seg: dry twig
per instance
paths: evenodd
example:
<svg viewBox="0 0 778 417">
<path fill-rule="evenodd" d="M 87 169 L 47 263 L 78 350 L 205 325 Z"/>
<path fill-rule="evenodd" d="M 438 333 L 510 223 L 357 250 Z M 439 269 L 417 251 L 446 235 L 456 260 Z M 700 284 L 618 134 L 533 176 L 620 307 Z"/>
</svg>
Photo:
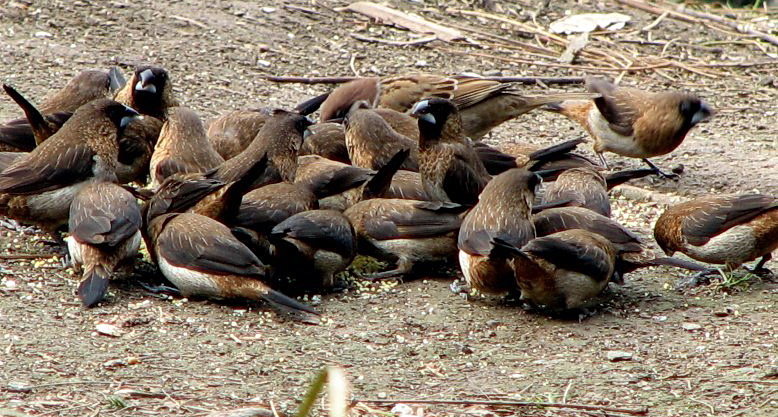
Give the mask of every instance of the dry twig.
<svg viewBox="0 0 778 417">
<path fill-rule="evenodd" d="M 513 401 L 496 401 L 474 400 L 429 400 L 395 399 L 377 400 L 369 399 L 358 399 L 352 401 L 352 404 L 360 403 L 391 404 L 401 403 L 414 404 L 436 404 L 459 405 L 481 405 L 502 406 L 525 407 L 558 408 L 564 408 L 584 410 L 592 410 L 606 412 L 613 412 L 640 416 L 648 414 L 648 408 L 644 407 L 639 409 L 631 409 L 592 405 L 582 404 L 544 403 Z"/>
</svg>

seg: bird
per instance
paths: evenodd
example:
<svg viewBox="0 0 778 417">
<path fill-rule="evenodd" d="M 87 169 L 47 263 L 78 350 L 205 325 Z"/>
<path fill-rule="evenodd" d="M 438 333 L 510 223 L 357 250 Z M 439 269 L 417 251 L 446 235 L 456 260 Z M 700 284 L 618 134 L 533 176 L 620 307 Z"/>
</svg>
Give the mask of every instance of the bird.
<svg viewBox="0 0 778 417">
<path fill-rule="evenodd" d="M 308 129 L 309 134 L 305 137 L 299 153 L 300 156 L 311 155 L 317 155 L 328 159 L 346 164 L 351 164 L 346 143 L 344 126 L 339 123 L 324 122 L 312 125 Z"/>
<path fill-rule="evenodd" d="M 67 82 L 65 86 L 47 96 L 40 104 L 40 111 L 45 114 L 61 112 L 74 112 L 83 105 L 93 100 L 111 97 L 127 83 L 119 68 L 111 67 L 108 71 L 91 69 L 81 71 Z"/>
<path fill-rule="evenodd" d="M 486 293 L 498 295 L 516 292 L 518 290 L 514 276 L 504 251 L 493 245 L 492 241 L 496 238 L 520 248 L 535 237 L 535 229 L 530 217 L 535 190 L 542 181 L 541 175 L 516 167 L 495 177 L 486 185 L 475 206 L 466 214 L 459 232 L 457 245 L 460 266 L 467 286 L 459 289 L 455 283 L 451 288 L 456 292 L 467 292 L 467 287 Z"/>
<path fill-rule="evenodd" d="M 237 110 L 227 113 L 215 119 L 208 125 L 207 136 L 211 142 L 215 151 L 219 153 L 223 159 L 227 160 L 235 156 L 247 148 L 254 139 L 272 112 L 271 108 L 259 108 L 255 109 Z"/>
<path fill-rule="evenodd" d="M 133 108 L 143 115 L 151 116 L 160 120 L 164 119 L 166 110 L 179 105 L 173 93 L 169 73 L 163 68 L 154 66 L 144 65 L 136 68 L 130 80 L 125 84 L 123 88 L 117 91 L 114 100 Z"/>
<path fill-rule="evenodd" d="M 560 204 L 583 207 L 607 217 L 611 217 L 611 206 L 605 176 L 600 172 L 594 169 L 586 167 L 567 169 L 558 175 L 555 181 L 545 186 L 541 204 Z"/>
<path fill-rule="evenodd" d="M 164 276 L 186 297 L 197 296 L 220 298 L 241 298 L 253 300 L 265 300 L 279 311 L 305 321 L 316 321 L 318 314 L 314 309 L 270 288 L 266 283 L 267 267 L 242 243 L 234 236 L 229 228 L 216 220 L 194 213 L 166 213 L 150 219 L 145 231 L 146 245 Z"/>
<path fill-rule="evenodd" d="M 0 126 L 0 151 L 13 151 L 28 152 L 61 127 L 78 107 L 93 100 L 103 98 L 111 98 L 115 91 L 125 83 L 124 79 L 118 68 L 112 67 L 109 71 L 93 70 L 85 70 L 80 72 L 63 87 L 46 97 L 38 109 L 10 85 L 3 85 L 6 92 L 25 112 L 26 118 L 12 120 Z M 38 126 L 46 130 L 36 132 L 30 124 L 30 111 L 39 115 Z"/>
<path fill-rule="evenodd" d="M 422 264 L 455 262 L 457 253 L 456 238 L 462 221 L 461 216 L 468 208 L 452 202 L 428 202 L 400 199 L 375 198 L 362 201 L 349 208 L 343 213 L 350 221 L 356 231 L 358 252 L 366 255 L 397 264 L 393 269 L 373 274 L 366 278 L 374 280 L 406 275 L 418 271 L 417 266 Z"/>
<path fill-rule="evenodd" d="M 244 195 L 237 214 L 232 224 L 235 227 L 240 227 L 251 231 L 258 235 L 267 237 L 275 226 L 295 214 L 319 208 L 319 202 L 315 194 L 307 187 L 298 183 L 279 182 L 254 189 Z"/>
<path fill-rule="evenodd" d="M 515 275 L 515 280 L 521 292 L 521 299 L 551 310 L 569 310 L 585 308 L 587 301 L 599 295 L 607 285 L 614 273 L 616 262 L 616 250 L 609 240 L 595 233 L 580 229 L 571 229 L 532 239 L 519 249 L 514 245 L 497 238 L 493 239 L 492 244 L 510 256 L 509 264 Z"/>
<path fill-rule="evenodd" d="M 115 181 L 119 146 L 118 140 L 124 128 L 138 116 L 138 112 L 111 99 L 100 99 L 81 106 L 65 124 L 51 137 L 27 155 L 18 159 L 0 173 L 0 214 L 21 221 L 38 225 L 56 236 L 55 230 L 67 224 L 70 204 L 78 190 L 88 182 L 96 180 Z"/>
<path fill-rule="evenodd" d="M 225 160 L 213 147 L 206 134 L 205 127 L 197 114 L 189 108 L 181 107 L 167 108 L 165 120 L 156 145 L 150 160 L 151 188 L 156 189 L 166 177 L 178 172 L 184 173 L 205 172 L 220 166 Z"/>
<path fill-rule="evenodd" d="M 232 225 L 238 216 L 243 198 L 252 185 L 256 176 L 260 175 L 265 171 L 267 164 L 267 158 L 261 158 L 252 165 L 244 176 L 236 181 L 227 183 L 217 178 L 215 169 L 202 173 L 176 173 L 166 178 L 146 204 L 146 217 L 150 219 L 163 214 L 189 212 L 199 214 L 213 219 L 228 225 Z"/>
<path fill-rule="evenodd" d="M 665 173 L 652 163 L 648 158 L 664 155 L 673 151 L 681 144 L 690 130 L 699 123 L 709 119 L 713 114 L 712 108 L 695 94 L 673 90 L 654 93 L 634 88 L 617 86 L 603 79 L 590 77 L 586 79 L 586 89 L 601 96 L 592 100 L 570 100 L 548 105 L 546 109 L 563 115 L 580 124 L 594 140 L 594 149 L 604 167 L 608 166 L 603 154 L 608 151 L 622 156 L 641 159 L 661 177 L 674 178 L 678 175 Z"/>
<path fill-rule="evenodd" d="M 356 167 L 317 156 L 305 156 L 298 159 L 300 163 L 295 179 L 295 183 L 301 184 L 314 193 L 319 199 L 320 208 L 342 211 L 362 200 L 371 198 L 386 197 L 392 195 L 391 189 L 395 175 L 410 153 L 406 148 L 399 151 L 381 167 L 377 170 Z"/>
<path fill-rule="evenodd" d="M 594 98 L 597 94 L 585 93 L 543 93 L 525 96 L 514 84 L 489 79 L 475 74 L 463 74 L 448 76 L 429 74 L 408 74 L 383 78 L 374 77 L 357 79 L 342 85 L 333 90 L 321 106 L 321 120 L 325 121 L 344 116 L 354 102 L 365 100 L 373 107 L 386 108 L 400 112 L 406 112 L 422 99 L 437 97 L 452 100 L 462 112 L 464 134 L 474 140 L 478 140 L 498 125 L 545 104 L 572 99 Z"/>
<path fill-rule="evenodd" d="M 226 182 L 231 182 L 243 177 L 245 173 L 254 162 L 264 157 L 268 159 L 266 172 L 257 177 L 254 183 L 253 188 L 272 183 L 284 181 L 293 183 L 297 165 L 297 156 L 303 141 L 304 133 L 313 122 L 308 118 L 297 113 L 275 108 L 256 137 L 246 149 L 234 157 L 226 161 L 218 167 L 216 177 Z"/>
<path fill-rule="evenodd" d="M 704 269 L 701 265 L 673 257 L 656 256 L 636 234 L 626 228 L 617 221 L 586 208 L 572 206 L 552 208 L 533 214 L 532 221 L 535 227 L 537 237 L 545 236 L 561 231 L 573 229 L 582 229 L 599 235 L 609 240 L 616 250 L 617 255 L 615 271 L 611 281 L 617 283 L 623 283 L 624 275 L 643 267 L 663 265 L 698 271 Z"/>
<path fill-rule="evenodd" d="M 141 212 L 135 197 L 127 190 L 112 182 L 99 181 L 90 183 L 81 188 L 75 196 L 70 207 L 68 224 L 69 236 L 65 239 L 74 268 L 82 273 L 82 279 L 78 287 L 78 295 L 84 307 L 91 307 L 103 300 L 106 294 L 109 280 L 123 267 L 131 269 L 133 261 L 139 253 L 142 221 Z"/>
<path fill-rule="evenodd" d="M 335 275 L 348 267 L 356 256 L 357 240 L 354 229 L 348 218 L 338 211 L 330 210 L 309 210 L 292 215 L 274 227 L 270 234 L 270 241 L 273 246 L 273 255 L 272 270 L 276 279 L 283 279 L 285 283 L 284 288 L 290 287 L 297 291 L 308 292 L 333 289 L 335 282 Z"/>
<path fill-rule="evenodd" d="M 418 172 L 419 166 L 419 150 L 418 141 L 399 134 L 374 110 L 367 107 L 365 102 L 361 101 L 354 104 L 344 120 L 346 145 L 350 160 L 354 166 L 377 170 L 388 162 L 391 157 L 401 150 L 408 149 L 411 153 L 401 168 Z"/>
<path fill-rule="evenodd" d="M 463 135 L 461 119 L 457 106 L 451 101 L 441 98 L 430 98 L 418 102 L 413 108 L 411 114 L 417 118 L 420 133 L 419 142 L 419 170 L 425 191 L 430 198 L 436 201 L 447 201 L 472 206 L 477 202 L 479 195 L 491 178 L 484 165 L 479 158 L 468 138 Z"/>
<path fill-rule="evenodd" d="M 508 169 L 517 167 L 527 169 L 531 171 L 543 170 L 544 171 L 559 170 L 560 173 L 567 169 L 581 167 L 591 167 L 598 170 L 603 168 L 586 156 L 573 152 L 579 144 L 584 143 L 586 139 L 580 138 L 565 141 L 546 147 L 524 142 L 511 142 L 498 144 L 497 148 L 502 154 L 511 156 L 513 160 L 508 160 L 503 156 L 486 158 L 481 156 L 482 161 L 490 161 L 484 164 L 491 175 L 496 175 Z M 479 155 L 493 152 L 491 147 L 485 147 L 483 142 L 475 142 L 474 147 Z M 557 177 L 553 173 L 546 178 L 550 181 L 554 181 Z"/>
<path fill-rule="evenodd" d="M 764 266 L 772 257 L 772 252 L 778 248 L 778 198 L 768 195 L 755 193 L 740 194 L 705 195 L 670 207 L 661 214 L 654 227 L 654 238 L 662 250 L 669 256 L 678 251 L 696 260 L 710 264 L 725 265 L 729 270 L 733 270 L 743 264 L 761 257 L 751 272 L 766 274 L 768 272 Z M 697 285 L 718 270 L 714 269 L 707 269 L 680 281 L 677 287 L 684 288 Z"/>
</svg>

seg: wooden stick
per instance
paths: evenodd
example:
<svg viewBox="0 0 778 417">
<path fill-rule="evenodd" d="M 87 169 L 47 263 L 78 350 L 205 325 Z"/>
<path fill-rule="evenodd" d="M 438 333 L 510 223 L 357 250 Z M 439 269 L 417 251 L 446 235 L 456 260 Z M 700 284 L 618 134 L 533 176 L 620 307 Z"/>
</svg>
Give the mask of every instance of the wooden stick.
<svg viewBox="0 0 778 417">
<path fill-rule="evenodd" d="M 60 254 L 52 253 L 51 254 L 47 253 L 41 253 L 39 254 L 4 254 L 0 255 L 0 260 L 16 260 L 39 259 L 43 259 L 56 257 L 61 256 Z"/>
<path fill-rule="evenodd" d="M 482 405 L 503 406 L 526 407 L 564 408 L 610 412 L 614 412 L 632 415 L 648 415 L 648 407 L 644 407 L 640 409 L 633 409 L 617 408 L 602 406 L 582 404 L 546 403 L 525 402 L 517 401 L 497 401 L 475 400 L 424 400 L 402 399 L 385 399 L 381 400 L 365 399 L 356 399 L 351 402 L 356 403 L 363 402 L 379 404 L 394 404 L 398 403 L 419 404 L 437 404 L 460 405 Z"/>
<path fill-rule="evenodd" d="M 736 21 L 712 14 L 693 10 L 687 9 L 682 5 L 677 7 L 676 10 L 670 10 L 666 8 L 651 5 L 639 0 L 616 0 L 618 3 L 662 16 L 666 13 L 669 17 L 689 23 L 702 23 L 705 21 L 713 22 L 727 27 L 733 29 L 742 34 L 750 35 L 772 44 L 778 45 L 778 37 L 752 29 L 750 25 L 746 24 L 740 24 Z"/>
<path fill-rule="evenodd" d="M 378 43 L 391 45 L 398 46 L 408 46 L 425 44 L 433 41 L 437 40 L 437 36 L 432 36 L 409 41 L 395 41 L 376 38 L 369 37 L 365 36 L 355 33 L 350 33 L 350 36 L 355 39 L 366 42 L 374 43 Z"/>
<path fill-rule="evenodd" d="M 580 84 L 584 83 L 584 77 L 536 77 L 488 76 L 484 79 L 508 83 L 510 82 L 531 85 L 539 83 L 557 85 Z M 339 84 L 351 81 L 358 77 L 310 77 L 288 76 L 265 76 L 264 79 L 268 81 L 280 83 L 324 84 Z"/>
</svg>

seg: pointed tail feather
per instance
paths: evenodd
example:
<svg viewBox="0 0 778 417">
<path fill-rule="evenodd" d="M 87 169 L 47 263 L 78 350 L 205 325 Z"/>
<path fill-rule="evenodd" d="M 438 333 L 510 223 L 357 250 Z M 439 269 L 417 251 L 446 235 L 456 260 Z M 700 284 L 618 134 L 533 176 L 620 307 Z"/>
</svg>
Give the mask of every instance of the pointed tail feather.
<svg viewBox="0 0 778 417">
<path fill-rule="evenodd" d="M 633 179 L 637 179 L 645 177 L 650 175 L 654 175 L 655 171 L 652 169 L 645 168 L 643 169 L 639 169 L 625 170 L 613 173 L 607 175 L 606 178 L 607 189 L 610 190 L 615 187 Z"/>
<path fill-rule="evenodd" d="M 327 99 L 331 92 L 327 92 L 327 93 L 317 96 L 302 102 L 295 106 L 295 110 L 300 114 L 306 116 L 318 110 L 323 102 Z"/>
<path fill-rule="evenodd" d="M 404 149 L 399 151 L 382 167 L 374 174 L 372 178 L 367 181 L 363 190 L 363 199 L 375 198 L 382 197 L 390 187 L 392 179 L 410 154 L 410 149 Z"/>
<path fill-rule="evenodd" d="M 314 309 L 312 307 L 291 298 L 277 291 L 268 288 L 262 295 L 262 298 L 273 306 L 278 311 L 289 315 L 295 319 L 308 323 L 314 324 L 318 324 L 320 314 Z"/>
<path fill-rule="evenodd" d="M 9 85 L 3 83 L 3 88 L 8 95 L 22 108 L 31 127 L 34 135 L 36 144 L 38 145 L 55 133 L 55 131 L 36 107 L 31 103 L 19 92 Z"/>
<path fill-rule="evenodd" d="M 580 144 L 587 141 L 583 138 L 578 138 L 559 143 L 536 151 L 528 155 L 529 159 L 535 161 L 542 162 L 550 160 L 571 152 Z"/>
<path fill-rule="evenodd" d="M 103 300 L 107 292 L 109 280 L 109 273 L 100 265 L 89 267 L 84 271 L 84 278 L 79 285 L 78 290 L 78 296 L 84 306 L 88 308 L 93 306 Z"/>
</svg>

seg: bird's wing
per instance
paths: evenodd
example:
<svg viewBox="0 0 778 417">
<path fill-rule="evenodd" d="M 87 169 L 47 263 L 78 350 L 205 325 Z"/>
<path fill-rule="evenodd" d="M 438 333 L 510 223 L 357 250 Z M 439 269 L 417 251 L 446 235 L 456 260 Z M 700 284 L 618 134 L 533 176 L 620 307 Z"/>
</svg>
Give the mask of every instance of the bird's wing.
<svg viewBox="0 0 778 417">
<path fill-rule="evenodd" d="M 696 211 L 685 217 L 682 222 L 682 234 L 690 244 L 697 246 L 705 245 L 709 240 L 730 228 L 747 222 L 767 211 L 778 209 L 778 199 L 770 196 L 758 194 L 745 194 L 747 195 L 734 196 L 716 199 L 712 201 L 704 208 Z"/>
<path fill-rule="evenodd" d="M 87 178 L 92 174 L 93 158 L 96 154 L 87 144 L 79 144 L 67 147 L 55 146 L 46 146 L 51 141 L 46 141 L 32 153 L 16 161 L 0 174 L 0 192 L 15 194 L 33 194 L 52 190 L 73 184 Z"/>
<path fill-rule="evenodd" d="M 70 208 L 69 227 L 70 233 L 79 241 L 95 245 L 105 245 L 113 247 L 134 235 L 142 225 L 141 212 L 135 199 L 129 192 L 117 185 L 106 183 L 100 183 L 82 189 L 74 200 Z"/>
</svg>

